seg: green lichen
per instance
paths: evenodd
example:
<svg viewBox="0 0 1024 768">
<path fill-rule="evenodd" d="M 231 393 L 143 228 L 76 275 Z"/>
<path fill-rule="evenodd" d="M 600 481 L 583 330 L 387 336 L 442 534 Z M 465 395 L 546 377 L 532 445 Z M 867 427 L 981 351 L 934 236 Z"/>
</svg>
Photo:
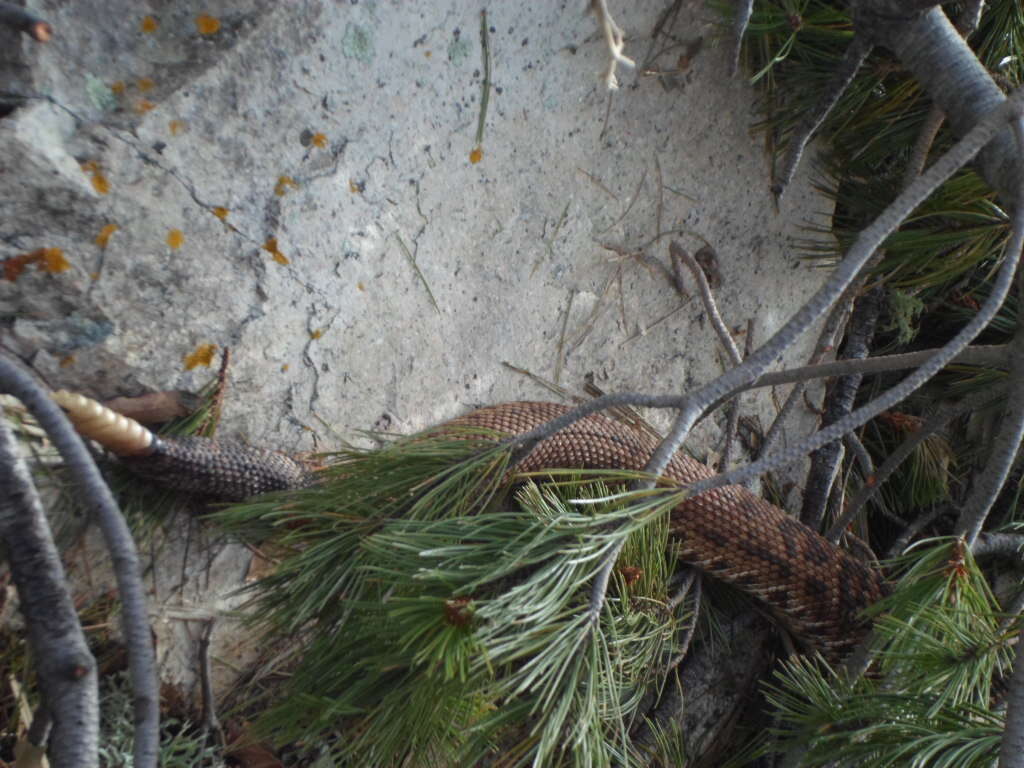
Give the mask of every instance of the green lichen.
<svg viewBox="0 0 1024 768">
<path fill-rule="evenodd" d="M 117 100 L 115 95 L 109 86 L 98 78 L 90 74 L 86 74 L 85 90 L 88 97 L 92 104 L 98 109 L 104 111 L 112 111 L 117 105 Z"/>
<path fill-rule="evenodd" d="M 466 40 L 460 37 L 452 41 L 448 48 L 448 57 L 451 62 L 457 66 L 461 65 L 471 53 L 472 49 L 472 45 Z"/>
<path fill-rule="evenodd" d="M 344 56 L 351 59 L 355 59 L 365 64 L 370 64 L 374 56 L 374 41 L 367 29 L 354 23 L 348 23 L 342 39 L 342 51 Z"/>
<path fill-rule="evenodd" d="M 896 330 L 899 344 L 904 345 L 910 343 L 918 333 L 917 321 L 925 307 L 924 303 L 914 295 L 897 289 L 892 289 L 888 296 L 892 320 L 890 330 Z"/>
</svg>

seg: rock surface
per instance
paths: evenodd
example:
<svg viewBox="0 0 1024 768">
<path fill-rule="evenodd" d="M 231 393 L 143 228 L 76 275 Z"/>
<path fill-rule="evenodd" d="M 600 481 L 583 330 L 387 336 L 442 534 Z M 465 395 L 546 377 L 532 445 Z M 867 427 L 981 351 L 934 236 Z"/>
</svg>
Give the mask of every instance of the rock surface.
<svg viewBox="0 0 1024 768">
<path fill-rule="evenodd" d="M 32 5 L 54 26 L 55 38 L 45 46 L 0 29 L 8 58 L 0 133 L 0 260 L 43 249 L 59 249 L 69 268 L 51 272 L 30 263 L 16 281 L 0 281 L 0 343 L 31 365 L 50 386 L 71 388 L 99 398 L 169 389 L 196 390 L 215 375 L 216 364 L 188 369 L 184 360 L 204 344 L 231 349 L 233 359 L 223 432 L 281 449 L 329 449 L 367 429 L 410 432 L 485 403 L 553 396 L 503 365 L 507 361 L 579 392 L 586 377 L 606 391 L 682 392 L 719 374 L 724 359 L 698 299 L 681 300 L 664 276 L 634 253 L 667 262 L 668 232 L 694 252 L 707 242 L 717 253 L 722 282 L 715 295 L 728 325 L 742 330 L 753 317 L 756 342 L 766 340 L 819 285 L 825 273 L 800 260 L 793 244 L 825 221 L 832 205 L 800 174 L 776 212 L 770 192 L 770 159 L 752 125 L 759 120 L 752 86 L 726 77 L 728 41 L 713 12 L 688 1 L 665 26 L 672 36 L 651 39 L 663 2 L 611 3 L 640 71 L 618 70 L 622 88 L 609 95 L 601 79 L 609 54 L 593 19 L 578 2 L 492 3 L 487 9 L 490 88 L 479 161 L 474 163 L 484 79 L 480 6 L 460 0 L 424 3 L 231 0 L 205 3 L 39 0 Z M 230 544 L 198 557 L 185 524 L 173 526 L 151 583 L 165 678 L 194 690 L 195 619 L 238 605 L 231 593 L 244 579 L 248 551 Z M 225 684 L 248 655 L 228 621 L 214 637 L 214 670 Z M 768 426 L 775 410 L 768 392 L 744 397 L 742 410 Z M 714 448 L 718 425 L 709 419 L 690 446 L 699 455 Z M 787 359 L 805 361 L 814 339 L 808 337 Z"/>
</svg>

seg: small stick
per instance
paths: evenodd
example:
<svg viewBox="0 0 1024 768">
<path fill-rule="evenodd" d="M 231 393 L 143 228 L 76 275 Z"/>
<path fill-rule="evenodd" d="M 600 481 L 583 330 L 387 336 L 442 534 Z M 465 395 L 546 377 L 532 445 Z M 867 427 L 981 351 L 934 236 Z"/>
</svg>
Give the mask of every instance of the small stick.
<svg viewBox="0 0 1024 768">
<path fill-rule="evenodd" d="M 647 169 L 645 168 L 642 173 L 640 180 L 630 201 L 623 213 L 611 224 L 605 229 L 597 234 L 603 235 L 622 222 L 628 215 L 637 201 L 641 190 L 646 179 Z"/>
<path fill-rule="evenodd" d="M 203 715 L 203 727 L 207 734 L 215 737 L 222 747 L 226 742 L 224 733 L 216 715 L 210 667 L 209 647 L 215 620 L 211 619 L 205 622 L 200 638 L 197 651 L 199 658 Z"/>
<path fill-rule="evenodd" d="M 189 415 L 194 409 L 194 403 L 191 408 L 185 401 L 192 396 L 181 391 L 170 390 L 151 393 L 133 397 L 119 397 L 105 401 L 103 405 L 120 414 L 143 424 L 159 424 Z"/>
<path fill-rule="evenodd" d="M 664 203 L 664 188 L 662 172 L 656 152 L 653 156 L 657 179 L 657 193 L 656 222 L 655 232 L 660 232 L 662 229 L 662 218 Z"/>
<path fill-rule="evenodd" d="M 636 409 L 628 406 L 608 408 L 608 414 L 616 420 L 628 425 L 636 431 L 645 433 L 655 440 L 661 440 L 664 436 L 646 421 Z M 584 384 L 583 388 L 585 393 L 592 398 L 600 397 L 607 394 L 591 381 Z M 580 397 L 575 399 L 582 400 Z"/>
<path fill-rule="evenodd" d="M 563 359 L 565 352 L 565 347 L 567 326 L 572 306 L 575 296 L 575 290 L 571 289 L 569 295 L 568 305 L 564 316 L 557 349 L 554 376 L 554 381 L 557 385 L 559 381 L 563 364 Z"/>
<path fill-rule="evenodd" d="M 230 362 L 230 349 L 226 347 L 223 350 L 221 364 L 218 374 L 217 383 L 210 407 L 205 418 L 195 433 L 208 437 L 213 437 L 220 422 L 227 385 L 227 374 Z"/>
<path fill-rule="evenodd" d="M 686 299 L 674 309 L 664 314 L 658 318 L 651 324 L 646 326 L 642 326 L 640 330 L 624 340 L 619 345 L 620 347 L 640 337 L 644 336 L 650 331 L 679 312 L 687 305 L 688 301 Z"/>
<path fill-rule="evenodd" d="M 48 42 L 53 34 L 53 28 L 49 23 L 34 14 L 27 9 L 8 2 L 0 2 L 0 24 L 6 25 L 17 31 L 23 32 L 38 42 Z"/>
<path fill-rule="evenodd" d="M 574 395 L 567 389 L 527 369 L 515 365 L 507 361 L 502 361 L 502 365 L 514 372 L 527 377 L 536 383 L 563 398 L 578 403 L 584 399 Z"/>
<path fill-rule="evenodd" d="M 634 60 L 624 55 L 623 51 L 625 46 L 624 37 L 624 32 L 613 20 L 607 8 L 607 0 L 591 0 L 591 9 L 595 14 L 602 29 L 610 56 L 610 61 L 603 78 L 609 91 L 616 90 L 619 86 L 616 74 L 616 68 L 620 63 L 629 68 L 636 68 Z"/>
<path fill-rule="evenodd" d="M 655 269 L 660 270 L 667 280 L 676 290 L 682 299 L 688 299 L 689 296 L 684 287 L 678 273 L 674 274 L 657 259 L 647 254 L 642 250 L 633 251 L 624 246 L 607 243 L 598 243 L 599 247 L 617 254 L 622 260 L 631 259 L 643 266 L 647 267 L 650 273 Z"/>
<path fill-rule="evenodd" d="M 396 232 L 395 237 L 403 253 L 415 272 L 420 281 L 424 287 L 433 306 L 436 312 L 440 315 L 441 311 L 431 289 L 418 265 L 414 256 L 406 245 L 398 232 Z"/>
<path fill-rule="evenodd" d="M 670 257 L 677 259 L 689 268 L 698 284 L 700 296 L 715 331 L 729 358 L 733 365 L 740 365 L 742 361 L 739 351 L 719 312 L 706 276 L 697 261 L 676 242 L 672 241 L 669 246 Z"/>
<path fill-rule="evenodd" d="M 680 643 L 680 650 L 670 662 L 666 670 L 666 674 L 677 668 L 685 658 L 689 649 L 699 617 L 702 592 L 702 580 L 698 572 L 693 582 L 693 615 L 690 624 L 685 631 L 684 635 Z"/>
<path fill-rule="evenodd" d="M 619 198 L 600 181 L 596 176 L 580 167 L 577 167 L 577 171 L 585 176 L 596 186 L 612 198 L 613 200 L 618 201 Z"/>
<path fill-rule="evenodd" d="M 728 421 L 725 434 L 725 441 L 718 467 L 723 471 L 727 469 L 732 459 L 732 453 L 738 429 L 740 414 L 740 399 L 738 394 L 731 399 L 728 415 Z M 752 339 L 753 335 L 753 319 L 748 319 L 745 341 L 744 359 L 751 354 L 753 347 Z"/>
<path fill-rule="evenodd" d="M 609 293 L 614 280 L 614 275 L 610 275 L 607 279 L 600 295 L 594 305 L 590 313 L 575 338 L 568 343 L 568 350 L 562 356 L 563 358 L 575 351 L 583 342 L 587 336 L 591 333 L 598 318 L 605 308 L 605 300 Z"/>
</svg>

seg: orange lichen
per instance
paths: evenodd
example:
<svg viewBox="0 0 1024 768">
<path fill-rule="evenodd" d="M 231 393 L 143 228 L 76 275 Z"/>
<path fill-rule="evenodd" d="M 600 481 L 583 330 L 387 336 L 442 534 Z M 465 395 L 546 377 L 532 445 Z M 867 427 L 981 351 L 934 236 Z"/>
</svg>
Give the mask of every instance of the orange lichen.
<svg viewBox="0 0 1024 768">
<path fill-rule="evenodd" d="M 43 252 L 40 264 L 40 269 L 52 274 L 60 273 L 65 271 L 70 268 L 70 264 L 64 256 L 62 250 L 58 248 L 45 248 Z"/>
<path fill-rule="evenodd" d="M 199 34 L 206 36 L 212 35 L 217 33 L 221 26 L 220 20 L 203 12 L 195 18 L 195 23 Z"/>
<path fill-rule="evenodd" d="M 110 182 L 101 172 L 97 171 L 91 178 L 92 184 L 96 192 L 101 195 L 105 195 L 109 193 L 110 189 Z"/>
<path fill-rule="evenodd" d="M 81 164 L 82 170 L 86 173 L 91 174 L 91 181 L 95 191 L 101 195 L 105 195 L 109 193 L 110 189 L 110 183 L 101 170 L 95 161 L 88 161 Z"/>
<path fill-rule="evenodd" d="M 63 357 L 59 362 L 59 366 L 63 368 L 69 367 L 75 363 L 75 357 L 72 353 Z"/>
<path fill-rule="evenodd" d="M 142 32 L 148 34 L 155 32 L 159 25 L 157 20 L 153 16 L 147 15 L 142 18 L 140 25 Z"/>
<path fill-rule="evenodd" d="M 283 363 L 281 367 L 281 372 L 284 373 L 288 371 L 290 367 L 291 366 L 287 363 Z"/>
<path fill-rule="evenodd" d="M 105 249 L 109 242 L 111 236 L 118 230 L 118 226 L 114 224 L 108 224 L 102 228 L 100 232 L 95 239 L 95 243 L 100 247 Z"/>
<path fill-rule="evenodd" d="M 4 259 L 2 263 L 4 279 L 12 282 L 17 280 L 28 265 L 37 261 L 39 257 L 39 251 L 29 253 L 21 254 Z"/>
<path fill-rule="evenodd" d="M 469 156 L 469 160 L 471 164 L 477 164 L 482 160 L 483 154 L 482 148 L 479 145 L 470 152 Z"/>
<path fill-rule="evenodd" d="M 144 99 L 140 99 L 134 106 L 135 113 L 144 114 L 147 112 L 152 110 L 156 105 L 151 101 Z"/>
<path fill-rule="evenodd" d="M 152 89 L 155 85 L 155 81 L 148 77 L 143 77 L 138 79 L 137 86 L 140 92 L 146 92 Z"/>
<path fill-rule="evenodd" d="M 298 189 L 298 183 L 292 178 L 290 176 L 282 175 L 279 178 L 275 186 L 274 191 L 277 196 L 284 196 L 287 192 L 289 188 Z"/>
<path fill-rule="evenodd" d="M 367 290 L 366 289 L 364 285 L 361 281 L 356 283 L 358 284 L 356 285 L 357 289 L 361 292 L 365 292 Z"/>
<path fill-rule="evenodd" d="M 223 221 L 226 220 L 230 212 L 226 207 L 217 206 L 211 209 L 214 216 Z"/>
<path fill-rule="evenodd" d="M 217 344 L 200 344 L 194 351 L 183 358 L 186 370 L 192 370 L 200 365 L 209 367 L 218 348 Z"/>
<path fill-rule="evenodd" d="M 185 121 L 175 119 L 169 122 L 169 131 L 172 136 L 177 136 L 184 132 L 187 128 L 187 125 Z"/>
<path fill-rule="evenodd" d="M 1 262 L 4 279 L 12 282 L 16 280 L 29 265 L 34 264 L 38 266 L 39 270 L 53 274 L 61 273 L 70 268 L 70 264 L 64 256 L 62 249 L 58 248 L 40 248 L 31 252 L 9 257 Z"/>
<path fill-rule="evenodd" d="M 166 244 L 171 248 L 176 250 L 182 246 L 185 240 L 183 232 L 179 229 L 173 229 L 168 232 L 166 239 Z"/>
<path fill-rule="evenodd" d="M 126 85 L 124 81 L 116 81 L 110 85 L 111 91 L 116 95 L 122 95 L 126 90 Z"/>
<path fill-rule="evenodd" d="M 319 148 L 326 148 L 328 143 L 326 135 L 318 132 L 313 135 L 310 141 L 315 146 Z"/>
<path fill-rule="evenodd" d="M 278 249 L 277 239 L 274 237 L 270 237 L 266 242 L 262 247 L 262 248 L 270 253 L 274 261 L 282 265 L 288 265 L 291 261 Z"/>
<path fill-rule="evenodd" d="M 316 340 L 321 338 L 324 334 L 324 329 L 316 329 L 318 330 L 311 331 L 309 335 L 312 340 Z"/>
<path fill-rule="evenodd" d="M 356 179 L 350 179 L 349 184 L 351 194 L 362 194 L 365 190 L 365 182 L 354 180 Z"/>
</svg>

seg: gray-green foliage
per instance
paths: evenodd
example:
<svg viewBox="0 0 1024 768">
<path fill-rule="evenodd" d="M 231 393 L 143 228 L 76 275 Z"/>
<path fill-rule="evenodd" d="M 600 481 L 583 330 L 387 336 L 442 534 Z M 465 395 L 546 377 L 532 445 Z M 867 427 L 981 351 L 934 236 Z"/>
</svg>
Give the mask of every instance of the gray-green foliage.
<svg viewBox="0 0 1024 768">
<path fill-rule="evenodd" d="M 902 346 L 912 341 L 917 334 L 916 322 L 926 306 L 920 299 L 909 293 L 894 288 L 888 295 L 889 305 L 892 317 L 892 327 L 896 330 L 897 342 Z"/>
<path fill-rule="evenodd" d="M 132 690 L 126 673 L 120 673 L 104 679 L 101 685 L 101 737 L 99 751 L 100 765 L 104 768 L 130 768 L 134 765 L 132 752 L 134 744 Z M 157 764 L 163 768 L 221 768 L 225 765 L 216 748 L 208 742 L 204 735 L 187 722 L 182 722 L 172 718 L 162 718 L 160 748 Z"/>
<path fill-rule="evenodd" d="M 255 586 L 255 621 L 271 632 L 298 634 L 307 640 L 285 696 L 266 713 L 261 725 L 278 740 L 328 744 L 341 764 L 388 766 L 402 764 L 472 765 L 500 748 L 504 765 L 632 765 L 628 733 L 644 693 L 661 681 L 679 619 L 667 606 L 666 588 L 673 564 L 667 554 L 667 512 L 679 499 L 672 491 L 615 492 L 567 473 L 556 484 L 528 482 L 508 498 L 507 449 L 469 435 L 401 440 L 379 451 L 341 454 L 325 486 L 231 509 L 219 518 L 241 532 L 277 533 L 276 542 L 291 549 L 274 574 Z M 605 557 L 624 537 L 627 541 L 597 626 L 588 621 L 591 584 Z M 639 476 L 634 473 L 602 473 L 616 487 Z"/>
</svg>

